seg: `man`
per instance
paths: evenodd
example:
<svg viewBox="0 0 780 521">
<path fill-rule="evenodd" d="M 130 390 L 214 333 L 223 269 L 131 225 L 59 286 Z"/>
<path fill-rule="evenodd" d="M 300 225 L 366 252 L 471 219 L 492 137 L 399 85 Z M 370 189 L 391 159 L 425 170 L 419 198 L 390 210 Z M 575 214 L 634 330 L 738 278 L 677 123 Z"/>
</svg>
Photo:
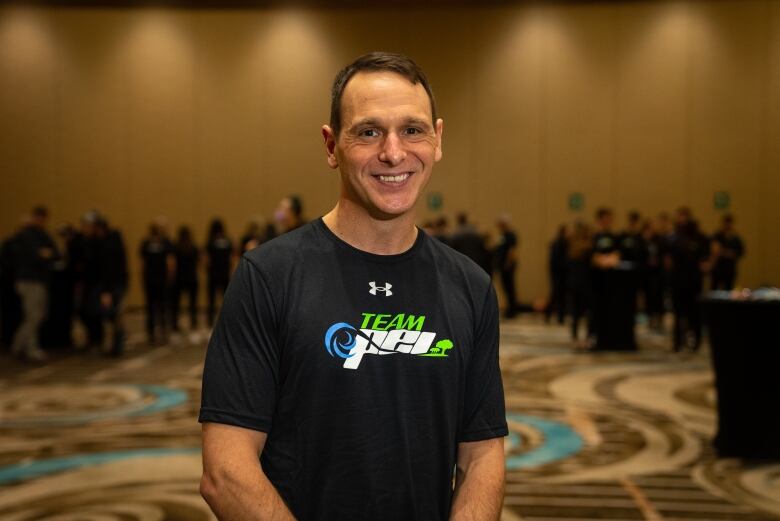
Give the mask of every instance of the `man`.
<svg viewBox="0 0 780 521">
<path fill-rule="evenodd" d="M 468 216 L 465 212 L 461 212 L 456 217 L 457 227 L 450 241 L 450 246 L 457 251 L 465 255 L 486 271 L 490 275 L 492 272 L 490 253 L 487 248 L 485 238 L 479 232 L 475 226 L 469 221 Z"/>
<path fill-rule="evenodd" d="M 730 214 L 725 214 L 722 219 L 721 228 L 714 235 L 712 239 L 712 245 L 713 263 L 711 277 L 711 290 L 733 290 L 737 274 L 737 262 L 744 254 L 744 246 L 741 238 L 734 228 L 734 217 Z"/>
<path fill-rule="evenodd" d="M 707 237 L 701 233 L 697 222 L 688 207 L 683 207 L 677 210 L 675 232 L 671 237 L 667 254 L 671 268 L 671 288 L 674 317 L 673 351 L 678 352 L 687 347 L 697 352 L 701 342 L 702 330 L 699 301 L 703 288 L 703 280 L 705 273 L 709 271 L 710 245 Z"/>
<path fill-rule="evenodd" d="M 410 59 L 396 54 L 374 53 L 361 57 L 339 73 L 333 86 L 330 124 L 322 128 L 329 166 L 340 169 L 340 197 L 331 213 L 246 253 L 232 280 L 208 350 L 204 374 L 202 407 L 204 472 L 200 490 L 219 519 L 392 520 L 498 519 L 504 491 L 503 437 L 507 434 L 498 357 L 497 303 L 488 276 L 466 258 L 415 228 L 414 206 L 441 156 L 442 119 L 436 119 L 431 89 L 421 70 Z"/>
<path fill-rule="evenodd" d="M 512 318 L 516 315 L 517 309 L 517 305 L 515 281 L 515 272 L 517 264 L 517 236 L 510 225 L 508 216 L 502 216 L 497 220 L 496 224 L 500 234 L 499 241 L 494 253 L 494 260 L 506 298 L 506 305 L 504 313 L 506 318 Z"/>
<path fill-rule="evenodd" d="M 100 349 L 103 347 L 106 321 L 111 324 L 111 346 L 107 353 L 113 356 L 120 356 L 123 352 L 125 334 L 122 319 L 123 303 L 128 283 L 127 256 L 121 233 L 115 229 L 111 228 L 104 217 L 93 211 L 83 218 L 92 222 L 92 233 L 87 242 L 87 252 L 86 259 L 87 265 L 84 289 L 85 314 L 89 330 L 90 344 Z"/>
<path fill-rule="evenodd" d="M 51 237 L 46 230 L 48 218 L 48 210 L 41 205 L 32 210 L 30 221 L 19 233 L 14 241 L 15 279 L 15 288 L 21 300 L 23 313 L 23 321 L 17 330 L 12 343 L 12 354 L 25 357 L 28 361 L 41 362 L 47 359 L 45 352 L 40 348 L 38 330 L 48 312 L 48 285 L 53 262 L 57 254 L 57 249 Z"/>
</svg>

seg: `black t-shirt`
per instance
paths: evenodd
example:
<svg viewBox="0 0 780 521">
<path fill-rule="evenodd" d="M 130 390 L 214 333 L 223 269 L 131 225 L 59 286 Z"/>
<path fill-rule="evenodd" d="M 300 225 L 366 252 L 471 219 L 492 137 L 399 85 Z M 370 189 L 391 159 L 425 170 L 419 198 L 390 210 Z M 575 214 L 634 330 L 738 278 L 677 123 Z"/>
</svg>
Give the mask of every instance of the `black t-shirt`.
<svg viewBox="0 0 780 521">
<path fill-rule="evenodd" d="M 220 317 L 208 349 L 204 373 L 200 421 L 230 424 L 269 433 L 261 459 L 263 469 L 298 520 L 447 520 L 458 444 L 507 435 L 502 384 L 498 361 L 498 310 L 494 291 L 488 275 L 467 258 L 420 231 L 414 246 L 402 254 L 382 256 L 360 251 L 337 238 L 319 219 L 246 253 L 230 283 Z"/>
<path fill-rule="evenodd" d="M 613 233 L 609 231 L 599 231 L 593 237 L 593 254 L 608 254 L 613 253 L 619 250 L 619 244 L 618 237 Z"/>
<path fill-rule="evenodd" d="M 507 268 L 507 259 L 511 250 L 517 245 L 517 237 L 515 233 L 511 231 L 507 231 L 502 233 L 499 243 L 496 247 L 494 255 L 495 257 L 496 266 L 499 270 L 503 270 Z M 509 266 L 510 270 L 515 263 Z"/>
<path fill-rule="evenodd" d="M 150 237 L 142 242 L 140 252 L 143 262 L 143 276 L 145 285 L 162 285 L 166 282 L 168 269 L 167 262 L 168 256 L 174 254 L 174 249 L 173 245 L 169 239 L 162 237 Z"/>
<path fill-rule="evenodd" d="M 721 231 L 713 235 L 712 241 L 719 243 L 724 253 L 719 255 L 712 270 L 717 273 L 735 273 L 737 262 L 744 253 L 744 246 L 740 237 L 736 234 L 729 234 Z M 732 256 L 724 255 L 728 251 Z"/>
<path fill-rule="evenodd" d="M 209 241 L 207 248 L 209 259 L 208 273 L 212 277 L 223 280 L 227 280 L 230 276 L 231 260 L 233 249 L 232 241 L 228 238 L 224 236 L 216 237 Z"/>
<path fill-rule="evenodd" d="M 186 244 L 178 243 L 175 248 L 176 262 L 176 280 L 179 285 L 191 285 L 197 283 L 197 272 L 198 260 L 200 253 L 197 247 L 192 244 Z"/>
</svg>

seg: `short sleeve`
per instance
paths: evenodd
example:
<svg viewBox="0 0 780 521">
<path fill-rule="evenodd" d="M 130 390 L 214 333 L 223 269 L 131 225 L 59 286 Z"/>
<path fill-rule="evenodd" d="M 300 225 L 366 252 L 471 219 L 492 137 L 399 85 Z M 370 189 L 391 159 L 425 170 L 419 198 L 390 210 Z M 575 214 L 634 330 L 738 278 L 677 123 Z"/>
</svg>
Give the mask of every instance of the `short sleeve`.
<svg viewBox="0 0 780 521">
<path fill-rule="evenodd" d="M 272 296 L 262 275 L 250 261 L 243 257 L 228 286 L 221 311 L 207 350 L 203 376 L 201 405 L 199 421 L 228 424 L 265 432 L 270 430 L 276 403 L 279 368 L 279 348 L 277 336 L 278 324 Z"/>
<path fill-rule="evenodd" d="M 458 442 L 468 442 L 506 436 L 508 432 L 505 411 L 504 393 L 499 363 L 499 340 L 498 307 L 496 295 L 491 283 L 482 309 L 480 321 L 476 329 L 472 355 L 466 373 L 466 385 L 462 421 L 458 436 Z"/>
</svg>

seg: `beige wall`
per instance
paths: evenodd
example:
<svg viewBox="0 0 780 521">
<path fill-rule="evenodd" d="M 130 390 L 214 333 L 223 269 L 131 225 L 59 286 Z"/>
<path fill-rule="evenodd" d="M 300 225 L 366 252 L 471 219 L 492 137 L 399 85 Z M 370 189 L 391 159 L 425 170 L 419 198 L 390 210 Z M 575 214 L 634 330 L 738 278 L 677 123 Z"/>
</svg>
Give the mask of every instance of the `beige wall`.
<svg viewBox="0 0 780 521">
<path fill-rule="evenodd" d="M 446 214 L 466 209 L 487 228 L 498 213 L 510 212 L 521 237 L 520 295 L 525 301 L 546 293 L 546 246 L 558 224 L 578 216 L 589 219 L 596 205 L 613 205 L 621 219 L 630 208 L 652 214 L 688 203 L 709 230 L 719 219 L 712 201 L 715 190 L 727 190 L 748 248 L 740 283 L 780 282 L 780 205 L 780 2 L 735 0 L 719 2 L 615 2 L 574 5 L 403 10 L 205 10 L 0 8 L 0 233 L 9 234 L 23 212 L 38 201 L 50 205 L 54 221 L 74 221 L 86 209 L 97 206 L 125 231 L 135 268 L 137 244 L 151 218 L 165 214 L 173 224 L 192 223 L 201 238 L 212 215 L 223 216 L 236 237 L 251 216 L 269 217 L 276 202 L 287 193 L 302 193 L 310 217 L 327 212 L 337 195 L 337 175 L 326 167 L 318 127 L 327 120 L 329 85 L 338 68 L 359 54 L 380 48 L 412 54 L 429 73 L 445 123 L 445 154 L 428 189 L 444 193 Z M 586 195 L 586 212 L 577 215 L 567 209 L 567 195 L 575 190 Z M 421 219 L 431 214 L 421 205 Z M 138 303 L 137 275 L 133 300 Z"/>
</svg>

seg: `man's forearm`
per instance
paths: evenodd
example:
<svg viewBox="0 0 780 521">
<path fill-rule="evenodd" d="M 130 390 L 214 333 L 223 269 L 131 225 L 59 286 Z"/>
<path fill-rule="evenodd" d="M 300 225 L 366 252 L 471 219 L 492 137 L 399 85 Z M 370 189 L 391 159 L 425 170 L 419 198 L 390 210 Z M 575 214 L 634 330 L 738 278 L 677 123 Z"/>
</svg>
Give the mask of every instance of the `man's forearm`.
<svg viewBox="0 0 780 521">
<path fill-rule="evenodd" d="M 244 520 L 271 521 L 294 521 L 294 517 L 277 491 L 263 473 L 259 466 L 250 468 L 204 472 L 201 482 L 201 493 L 219 520 L 225 521 L 240 521 Z"/>
<path fill-rule="evenodd" d="M 500 517 L 501 508 L 503 500 L 505 475 L 504 471 L 503 440 L 489 440 L 496 443 L 489 449 L 481 450 L 466 462 L 459 462 L 457 469 L 455 488 L 450 517 L 450 521 L 497 521 Z"/>
</svg>

